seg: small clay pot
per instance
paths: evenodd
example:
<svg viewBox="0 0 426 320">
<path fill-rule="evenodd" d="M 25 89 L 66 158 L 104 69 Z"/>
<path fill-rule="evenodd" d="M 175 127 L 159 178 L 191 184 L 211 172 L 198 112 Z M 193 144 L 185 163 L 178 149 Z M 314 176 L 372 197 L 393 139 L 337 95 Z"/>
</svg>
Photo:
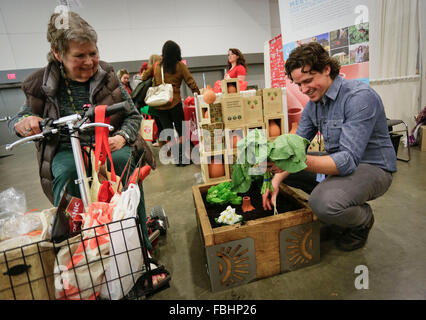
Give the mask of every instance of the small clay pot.
<svg viewBox="0 0 426 320">
<path fill-rule="evenodd" d="M 220 177 L 225 176 L 225 168 L 223 163 L 214 163 L 216 162 L 212 159 L 211 163 L 209 165 L 208 163 L 209 177 L 212 178 L 216 178 Z"/>
<path fill-rule="evenodd" d="M 244 196 L 242 200 L 242 208 L 243 212 L 247 212 L 255 210 L 255 207 L 252 206 L 250 197 L 248 196 Z"/>
<path fill-rule="evenodd" d="M 293 124 L 294 122 L 299 123 L 300 121 L 301 115 L 303 111 L 303 108 L 297 107 L 292 107 L 288 109 L 288 123 Z"/>
<path fill-rule="evenodd" d="M 281 133 L 281 129 L 279 125 L 274 121 L 276 120 L 270 120 L 269 123 L 269 136 L 271 137 L 275 137 L 280 135 Z"/>
<path fill-rule="evenodd" d="M 235 85 L 233 84 L 229 84 L 228 83 L 227 88 L 229 94 L 233 93 L 237 93 L 237 89 Z"/>
<path fill-rule="evenodd" d="M 298 123 L 296 122 L 292 122 L 291 125 L 291 130 L 288 132 L 291 134 L 296 134 L 297 129 L 298 127 Z"/>
</svg>

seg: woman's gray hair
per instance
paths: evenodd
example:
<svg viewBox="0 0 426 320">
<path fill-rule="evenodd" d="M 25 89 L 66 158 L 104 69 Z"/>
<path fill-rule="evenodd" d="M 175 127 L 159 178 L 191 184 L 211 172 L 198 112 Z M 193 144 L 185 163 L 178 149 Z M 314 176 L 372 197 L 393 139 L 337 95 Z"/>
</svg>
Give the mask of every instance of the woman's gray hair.
<svg viewBox="0 0 426 320">
<path fill-rule="evenodd" d="M 75 41 L 81 43 L 91 42 L 96 45 L 97 41 L 97 33 L 81 16 L 74 12 L 68 11 L 69 12 L 57 13 L 53 13 L 48 24 L 47 39 L 51 46 L 60 56 L 64 56 L 68 52 L 69 46 L 69 41 Z M 47 57 L 48 61 L 51 62 L 56 60 L 51 49 Z M 61 23 L 61 19 L 66 19 L 66 23 Z"/>
</svg>

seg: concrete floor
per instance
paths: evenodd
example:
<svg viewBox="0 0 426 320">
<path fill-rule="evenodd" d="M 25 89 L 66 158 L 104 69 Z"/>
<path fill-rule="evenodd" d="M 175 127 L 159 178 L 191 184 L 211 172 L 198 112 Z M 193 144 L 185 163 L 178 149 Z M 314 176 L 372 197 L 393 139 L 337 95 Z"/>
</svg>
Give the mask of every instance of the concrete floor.
<svg viewBox="0 0 426 320">
<path fill-rule="evenodd" d="M 321 242 L 321 260 L 319 264 L 292 272 L 281 274 L 228 290 L 214 293 L 210 291 L 209 280 L 206 270 L 206 259 L 197 228 L 191 186 L 197 183 L 197 176 L 200 172 L 200 167 L 196 165 L 181 167 L 158 164 L 158 168 L 145 180 L 144 187 L 147 212 L 154 206 L 161 205 L 169 218 L 170 226 L 166 236 L 161 238 L 154 252 L 154 256 L 170 271 L 172 278 L 169 288 L 155 294 L 152 298 L 156 300 L 179 299 L 209 300 L 214 299 L 223 300 L 268 299 L 272 300 L 289 299 L 426 299 L 426 293 L 426 215 L 426 152 L 422 152 L 417 148 L 412 148 L 411 162 L 407 163 L 398 161 L 398 171 L 394 176 L 393 184 L 384 196 L 371 202 L 375 216 L 375 222 L 366 247 L 352 252 L 343 252 L 336 249 L 332 241 Z M 28 144 L 17 148 L 11 152 L 7 152 L 1 146 L 0 155 L 12 155 L 0 159 L 0 192 L 12 186 L 25 192 L 28 209 L 43 209 L 52 207 L 40 188 L 34 145 Z M 369 289 L 359 290 L 355 289 L 355 268 L 359 265 L 367 266 L 369 273 Z M 399 155 L 403 156 L 406 149 L 401 146 Z M 158 160 L 158 148 L 154 148 Z"/>
</svg>

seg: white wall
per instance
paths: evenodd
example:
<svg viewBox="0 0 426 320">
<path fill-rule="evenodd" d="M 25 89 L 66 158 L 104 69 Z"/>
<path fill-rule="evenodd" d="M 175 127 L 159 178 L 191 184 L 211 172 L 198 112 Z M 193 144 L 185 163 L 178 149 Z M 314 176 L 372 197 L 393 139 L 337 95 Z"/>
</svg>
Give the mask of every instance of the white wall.
<svg viewBox="0 0 426 320">
<path fill-rule="evenodd" d="M 153 1 L 137 0 L 68 0 L 72 10 L 77 12 L 93 26 L 97 32 L 101 59 L 111 62 L 147 59 L 153 53 L 161 54 L 162 44 L 168 40 L 175 40 L 181 47 L 183 57 L 226 54 L 229 47 L 237 47 L 244 53 L 262 53 L 264 42 L 272 38 L 271 32 L 277 28 L 271 25 L 270 2 L 274 3 L 277 0 L 217 0 L 213 2 L 208 0 L 157 0 Z M 57 5 L 67 1 L 43 0 L 0 0 L 0 70 L 44 67 L 49 47 L 46 38 L 46 33 L 48 18 Z"/>
</svg>

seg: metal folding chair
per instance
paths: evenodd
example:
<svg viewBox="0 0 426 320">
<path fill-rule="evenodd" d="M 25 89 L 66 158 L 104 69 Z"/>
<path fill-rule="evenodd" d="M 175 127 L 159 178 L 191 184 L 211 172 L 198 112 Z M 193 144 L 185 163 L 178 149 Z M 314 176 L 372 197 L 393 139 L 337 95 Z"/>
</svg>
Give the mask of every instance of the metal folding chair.
<svg viewBox="0 0 426 320">
<path fill-rule="evenodd" d="M 406 159 L 397 157 L 397 159 L 406 162 L 410 161 L 410 146 L 408 141 L 409 135 L 408 130 L 408 126 L 403 120 L 391 119 L 387 119 L 387 124 L 390 135 L 394 134 L 398 134 L 400 132 L 405 132 L 407 140 L 407 144 L 408 158 Z M 393 130 L 394 125 L 395 126 L 399 125 L 401 124 L 405 125 L 405 129 L 397 130 Z M 394 145 L 396 154 L 398 154 L 398 146 Z M 399 144 L 399 140 L 398 138 L 398 142 Z"/>
</svg>

